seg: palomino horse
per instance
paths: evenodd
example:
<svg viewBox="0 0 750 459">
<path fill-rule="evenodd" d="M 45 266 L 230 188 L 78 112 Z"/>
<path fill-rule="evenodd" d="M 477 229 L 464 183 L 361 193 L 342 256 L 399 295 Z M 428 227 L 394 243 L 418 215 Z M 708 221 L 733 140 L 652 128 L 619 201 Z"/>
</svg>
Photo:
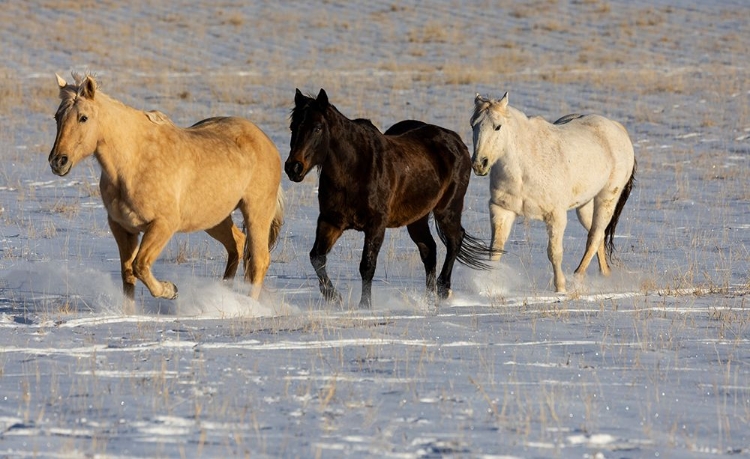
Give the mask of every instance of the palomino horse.
<svg viewBox="0 0 750 459">
<path fill-rule="evenodd" d="M 551 124 L 540 117 L 529 118 L 522 112 L 508 105 L 508 96 L 506 92 L 500 100 L 486 99 L 477 94 L 472 119 L 474 152 L 472 162 L 475 173 L 481 177 L 490 173 L 490 199 L 489 206 L 492 230 L 492 248 L 499 252 L 493 259 L 498 259 L 517 215 L 546 222 L 549 240 L 547 254 L 553 266 L 555 290 L 565 293 L 565 278 L 562 271 L 562 240 L 569 209 L 576 209 L 578 219 L 588 232 L 585 254 L 574 273 L 582 276 L 596 253 L 602 275 L 609 275 L 610 271 L 606 258 L 611 258 L 616 225 L 633 186 L 636 169 L 633 147 L 626 130 L 621 124 L 598 115 L 568 115 Z"/>
<path fill-rule="evenodd" d="M 284 169 L 292 181 L 300 182 L 313 167 L 317 166 L 320 172 L 318 197 L 320 212 L 317 222 L 316 238 L 309 257 L 318 277 L 321 292 L 327 301 L 341 302 L 341 296 L 336 290 L 326 272 L 326 257 L 344 230 L 353 229 L 366 233 L 360 269 L 362 283 L 361 308 L 371 308 L 371 288 L 378 254 L 387 228 L 406 226 L 411 239 L 417 244 L 425 270 L 427 295 L 431 303 L 450 295 L 452 269 L 456 260 L 474 268 L 487 268 L 480 260 L 492 252 L 466 233 L 460 223 L 464 197 L 471 174 L 471 163 L 468 149 L 456 133 L 440 127 L 412 120 L 402 121 L 383 134 L 366 120 L 349 120 L 329 103 L 326 92 L 322 88 L 316 98 L 306 97 L 297 89 L 291 119 L 291 150 Z M 440 276 L 436 279 L 436 245 L 429 228 L 429 213 L 434 215 L 438 234 L 448 249 Z"/>
<path fill-rule="evenodd" d="M 99 91 L 94 77 L 74 75 L 76 84 L 68 84 L 58 75 L 61 103 L 56 113 L 57 135 L 48 159 L 53 173 L 63 177 L 81 160 L 93 154 L 101 166 L 100 188 L 110 227 L 119 249 L 124 292 L 127 298 L 133 299 L 136 279 L 140 279 L 154 297 L 173 299 L 178 295 L 174 283 L 156 280 L 151 271 L 151 266 L 174 233 L 204 230 L 224 246 L 229 255 L 223 279 L 233 279 L 238 267 L 240 252 L 244 250 L 245 280 L 252 284 L 251 295 L 257 299 L 270 261 L 270 250 L 275 243 L 283 220 L 283 194 L 280 186 L 281 170 L 280 156 L 274 144 L 257 126 L 242 118 L 222 117 L 206 119 L 187 129 L 177 127 L 163 114 L 155 111 L 145 112 L 129 107 Z M 242 211 L 247 237 L 232 223 L 231 212 L 238 207 Z M 139 233 L 145 234 L 139 244 Z"/>
</svg>

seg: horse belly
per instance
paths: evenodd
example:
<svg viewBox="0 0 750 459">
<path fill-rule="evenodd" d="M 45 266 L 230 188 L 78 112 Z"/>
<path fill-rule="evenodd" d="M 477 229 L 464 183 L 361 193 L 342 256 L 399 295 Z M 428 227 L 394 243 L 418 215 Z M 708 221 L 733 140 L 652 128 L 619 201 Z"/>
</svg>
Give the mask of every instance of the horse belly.
<svg viewBox="0 0 750 459">
<path fill-rule="evenodd" d="M 405 226 L 410 224 L 418 220 L 426 215 L 436 207 L 442 195 L 441 190 L 426 189 L 419 193 L 406 194 L 402 197 L 393 201 L 390 205 L 389 213 L 387 223 L 387 227 L 394 228 Z"/>
<path fill-rule="evenodd" d="M 233 206 L 226 206 L 209 213 L 204 213 L 197 215 L 183 216 L 180 232 L 191 232 L 204 230 L 212 228 L 220 223 L 236 209 L 236 204 Z"/>
<path fill-rule="evenodd" d="M 236 209 L 242 197 L 241 191 L 245 191 L 239 187 L 227 187 L 220 189 L 213 188 L 203 189 L 199 188 L 185 194 L 181 197 L 179 213 L 180 217 L 180 226 L 178 232 L 193 232 L 208 229 L 217 225 Z"/>
</svg>

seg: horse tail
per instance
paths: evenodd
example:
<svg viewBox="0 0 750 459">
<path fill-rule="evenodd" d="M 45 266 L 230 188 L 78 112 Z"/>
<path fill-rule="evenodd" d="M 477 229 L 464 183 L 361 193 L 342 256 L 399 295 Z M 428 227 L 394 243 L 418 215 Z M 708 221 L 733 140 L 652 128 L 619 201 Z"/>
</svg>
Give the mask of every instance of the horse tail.
<svg viewBox="0 0 750 459">
<path fill-rule="evenodd" d="M 492 249 L 479 239 L 467 233 L 462 226 L 461 230 L 463 234 L 461 245 L 456 259 L 462 264 L 470 268 L 480 270 L 488 270 L 492 268 L 485 260 L 489 259 L 493 255 L 497 253 L 497 250 Z M 436 224 L 436 231 L 443 244 L 447 246 L 446 241 L 446 237 L 440 226 Z"/>
<path fill-rule="evenodd" d="M 278 241 L 278 237 L 282 226 L 284 222 L 285 198 L 283 190 L 280 184 L 277 191 L 276 207 L 273 220 L 271 226 L 269 236 L 269 251 L 273 249 Z"/>
<path fill-rule="evenodd" d="M 614 240 L 615 231 L 620 215 L 631 192 L 634 184 L 637 166 L 637 162 L 634 159 L 634 163 L 630 178 L 624 187 L 616 205 L 613 215 L 608 225 L 605 230 L 605 250 L 607 258 L 611 263 L 615 249 Z"/>
</svg>

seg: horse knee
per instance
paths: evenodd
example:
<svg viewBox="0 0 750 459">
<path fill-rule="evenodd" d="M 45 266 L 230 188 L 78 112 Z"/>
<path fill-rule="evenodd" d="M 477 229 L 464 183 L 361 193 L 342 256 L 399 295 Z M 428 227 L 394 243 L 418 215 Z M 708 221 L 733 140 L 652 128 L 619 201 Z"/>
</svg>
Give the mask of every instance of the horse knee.
<svg viewBox="0 0 750 459">
<path fill-rule="evenodd" d="M 143 280 L 146 275 L 150 272 L 150 267 L 141 261 L 140 262 L 137 258 L 132 265 L 132 273 L 135 278 Z"/>
<path fill-rule="evenodd" d="M 309 257 L 310 262 L 316 271 L 324 267 L 326 263 L 326 256 L 319 254 L 314 250 L 310 252 Z"/>
<path fill-rule="evenodd" d="M 122 277 L 122 280 L 124 284 L 130 284 L 134 285 L 136 283 L 137 277 L 134 273 L 134 270 L 132 266 L 128 268 L 124 268 L 121 273 Z"/>
</svg>

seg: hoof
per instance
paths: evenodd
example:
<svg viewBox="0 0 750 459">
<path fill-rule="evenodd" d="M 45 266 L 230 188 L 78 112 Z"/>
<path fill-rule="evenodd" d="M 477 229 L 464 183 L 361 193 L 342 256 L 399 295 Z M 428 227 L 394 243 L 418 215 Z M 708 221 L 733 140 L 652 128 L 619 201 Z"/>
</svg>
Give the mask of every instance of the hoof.
<svg viewBox="0 0 750 459">
<path fill-rule="evenodd" d="M 166 282 L 162 282 L 163 288 L 163 292 L 161 296 L 163 298 L 173 300 L 178 297 L 178 288 L 174 283 L 165 281 Z"/>
<path fill-rule="evenodd" d="M 438 290 L 438 295 L 441 300 L 449 299 L 452 295 L 452 290 L 449 288 L 439 287 Z"/>
<path fill-rule="evenodd" d="M 122 307 L 124 316 L 125 315 L 134 315 L 136 312 L 136 307 L 134 299 L 126 297 L 125 296 Z"/>
</svg>

